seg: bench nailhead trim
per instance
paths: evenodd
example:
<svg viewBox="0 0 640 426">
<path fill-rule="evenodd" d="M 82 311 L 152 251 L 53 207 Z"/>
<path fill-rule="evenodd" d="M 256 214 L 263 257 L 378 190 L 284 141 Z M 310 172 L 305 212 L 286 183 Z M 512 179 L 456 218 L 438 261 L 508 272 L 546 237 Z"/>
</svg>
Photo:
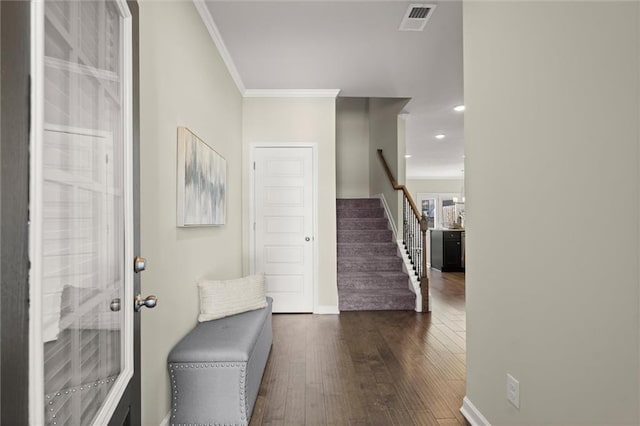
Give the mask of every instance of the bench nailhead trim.
<svg viewBox="0 0 640 426">
<path fill-rule="evenodd" d="M 169 364 L 172 389 L 174 394 L 173 403 L 173 413 L 172 418 L 175 419 L 177 412 L 177 399 L 178 389 L 174 371 L 179 369 L 198 368 L 240 368 L 239 386 L 240 396 L 240 411 L 242 423 L 226 424 L 218 423 L 208 424 L 208 426 L 240 426 L 247 425 L 246 418 L 246 413 L 249 411 L 247 406 L 248 402 L 245 396 L 246 374 L 246 362 L 233 363 L 223 362 L 215 362 L 211 364 Z M 171 426 L 207 426 L 207 424 L 175 423 L 172 420 Z"/>
</svg>

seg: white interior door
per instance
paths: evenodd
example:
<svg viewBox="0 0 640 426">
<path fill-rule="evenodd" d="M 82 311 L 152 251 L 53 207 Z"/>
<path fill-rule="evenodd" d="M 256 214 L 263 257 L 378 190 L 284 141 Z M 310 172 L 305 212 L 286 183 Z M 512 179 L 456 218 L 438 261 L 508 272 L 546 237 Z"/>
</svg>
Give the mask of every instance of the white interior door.
<svg viewBox="0 0 640 426">
<path fill-rule="evenodd" d="M 133 239 L 131 63 L 131 16 L 125 0 L 72 1 L 37 0 L 32 3 L 33 42 L 33 79 L 30 213 L 30 293 L 30 418 L 33 425 L 74 425 L 107 424 L 133 374 L 133 273 L 131 264 Z"/>
<path fill-rule="evenodd" d="M 254 164 L 254 242 L 253 264 L 255 273 L 265 273 L 267 294 L 274 299 L 273 308 L 275 312 L 313 312 L 314 266 L 314 192 L 313 148 L 309 147 L 256 147 L 253 152 Z"/>
</svg>

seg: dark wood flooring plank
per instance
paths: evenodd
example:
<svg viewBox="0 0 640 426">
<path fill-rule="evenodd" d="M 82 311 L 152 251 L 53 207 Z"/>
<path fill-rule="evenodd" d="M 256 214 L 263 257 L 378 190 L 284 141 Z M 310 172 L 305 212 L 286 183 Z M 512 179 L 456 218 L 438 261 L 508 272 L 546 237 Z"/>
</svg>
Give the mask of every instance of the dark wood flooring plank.
<svg viewBox="0 0 640 426">
<path fill-rule="evenodd" d="M 413 419 L 416 424 L 422 426 L 439 426 L 439 421 L 428 411 L 410 411 L 409 414 Z M 449 420 L 455 420 L 454 418 Z"/>
<path fill-rule="evenodd" d="M 282 424 L 284 421 L 284 412 L 287 399 L 287 390 L 289 382 L 289 368 L 288 355 L 290 351 L 288 342 L 281 340 L 276 332 L 268 363 L 267 370 L 271 369 L 265 391 L 265 408 L 263 420 L 263 425 L 271 425 Z M 274 329 L 280 324 L 281 320 L 274 316 Z"/>
<path fill-rule="evenodd" d="M 394 426 L 421 426 L 420 423 L 416 423 L 411 413 L 406 410 L 389 410 L 389 413 L 392 420 Z"/>
<path fill-rule="evenodd" d="M 305 399 L 306 395 L 305 376 L 305 369 L 306 367 L 304 362 L 295 361 L 290 363 L 289 367 L 289 379 L 286 397 L 284 421 L 285 425 L 301 425 L 305 424 Z"/>
<path fill-rule="evenodd" d="M 322 425 L 326 424 L 325 407 L 325 399 L 322 375 L 322 365 L 319 357 L 321 348 L 319 343 L 321 336 L 316 333 L 308 334 L 306 355 L 305 384 L 305 425 Z"/>
</svg>

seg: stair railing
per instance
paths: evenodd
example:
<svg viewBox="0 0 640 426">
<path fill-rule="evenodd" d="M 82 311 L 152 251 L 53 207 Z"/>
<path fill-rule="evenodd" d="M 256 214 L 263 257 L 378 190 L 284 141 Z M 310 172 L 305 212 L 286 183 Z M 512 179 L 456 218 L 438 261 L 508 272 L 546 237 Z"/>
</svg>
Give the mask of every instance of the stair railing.
<svg viewBox="0 0 640 426">
<path fill-rule="evenodd" d="M 403 227 L 402 231 L 403 243 L 405 250 L 413 268 L 413 272 L 419 281 L 422 295 L 422 312 L 429 312 L 429 286 L 427 274 L 426 243 L 426 236 L 428 227 L 426 218 L 421 213 L 405 185 L 398 184 L 391 171 L 384 157 L 382 149 L 377 149 L 378 156 L 394 190 L 402 191 L 403 195 Z"/>
</svg>

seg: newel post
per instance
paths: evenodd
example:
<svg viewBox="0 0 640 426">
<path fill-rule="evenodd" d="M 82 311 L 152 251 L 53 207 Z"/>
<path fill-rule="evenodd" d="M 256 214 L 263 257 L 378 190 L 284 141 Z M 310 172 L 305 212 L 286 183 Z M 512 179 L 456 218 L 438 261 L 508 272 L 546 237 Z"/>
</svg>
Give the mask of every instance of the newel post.
<svg viewBox="0 0 640 426">
<path fill-rule="evenodd" d="M 429 297 L 429 284 L 427 272 L 427 233 L 428 227 L 427 220 L 423 214 L 420 220 L 420 229 L 422 236 L 421 264 L 422 276 L 420 277 L 420 281 L 422 300 L 422 312 L 430 312 Z"/>
</svg>

